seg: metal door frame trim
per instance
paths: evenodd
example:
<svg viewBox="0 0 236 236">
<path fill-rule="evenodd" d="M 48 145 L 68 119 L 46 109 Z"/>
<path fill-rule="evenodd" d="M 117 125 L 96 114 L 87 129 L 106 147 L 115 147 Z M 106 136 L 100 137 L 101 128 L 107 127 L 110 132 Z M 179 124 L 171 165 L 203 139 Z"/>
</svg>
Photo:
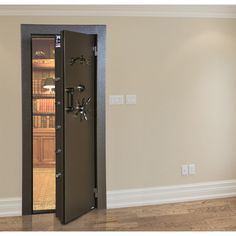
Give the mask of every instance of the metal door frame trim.
<svg viewBox="0 0 236 236">
<path fill-rule="evenodd" d="M 32 158 L 32 142 L 33 144 L 32 135 L 32 81 L 31 74 L 32 70 L 31 59 L 31 35 L 54 35 L 59 34 L 63 30 L 68 30 L 77 32 L 97 35 L 97 44 L 98 48 L 97 61 L 97 81 L 96 86 L 97 102 L 96 107 L 97 105 L 96 144 L 96 173 L 98 197 L 97 200 L 97 208 L 102 209 L 106 209 L 107 204 L 106 201 L 106 170 L 105 123 L 105 57 L 106 25 L 49 25 L 27 24 L 21 24 L 21 50 L 22 70 L 22 74 L 21 78 L 22 82 L 22 162 L 22 215 L 28 215 L 33 213 L 33 202 L 32 189 L 33 185 L 32 180 L 33 163 Z"/>
</svg>

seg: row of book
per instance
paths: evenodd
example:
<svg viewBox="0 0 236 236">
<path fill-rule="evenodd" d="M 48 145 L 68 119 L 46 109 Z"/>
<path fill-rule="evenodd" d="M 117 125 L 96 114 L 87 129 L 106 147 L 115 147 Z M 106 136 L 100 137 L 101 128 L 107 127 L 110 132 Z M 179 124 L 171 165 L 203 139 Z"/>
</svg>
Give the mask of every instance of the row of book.
<svg viewBox="0 0 236 236">
<path fill-rule="evenodd" d="M 33 116 L 33 128 L 55 128 L 55 116 Z"/>
<path fill-rule="evenodd" d="M 33 80 L 32 90 L 33 94 L 42 94 L 47 90 L 43 89 L 43 80 Z"/>
<path fill-rule="evenodd" d="M 38 113 L 36 112 L 41 113 L 55 113 L 55 100 L 53 99 L 34 99 L 33 102 L 33 112 Z"/>
<path fill-rule="evenodd" d="M 42 80 L 33 80 L 32 91 L 34 95 L 38 95 L 49 96 L 55 95 L 55 91 L 53 89 L 51 93 L 48 89 L 43 88 L 43 84 L 45 82 Z"/>
</svg>

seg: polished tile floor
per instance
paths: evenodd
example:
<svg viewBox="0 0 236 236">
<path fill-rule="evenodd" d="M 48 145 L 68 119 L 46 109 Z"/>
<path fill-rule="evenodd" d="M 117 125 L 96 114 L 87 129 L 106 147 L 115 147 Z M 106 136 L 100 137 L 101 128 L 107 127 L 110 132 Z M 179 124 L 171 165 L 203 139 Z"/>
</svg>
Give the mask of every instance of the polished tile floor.
<svg viewBox="0 0 236 236">
<path fill-rule="evenodd" d="M 236 198 L 223 198 L 225 199 L 220 199 L 171 204 L 127 208 L 102 210 L 95 210 L 66 225 L 61 225 L 54 214 L 43 214 L 30 216 L 16 217 L 10 217 L 0 218 L 0 231 L 20 231 L 24 230 L 43 231 L 112 231 L 232 231 L 236 230 Z"/>
</svg>

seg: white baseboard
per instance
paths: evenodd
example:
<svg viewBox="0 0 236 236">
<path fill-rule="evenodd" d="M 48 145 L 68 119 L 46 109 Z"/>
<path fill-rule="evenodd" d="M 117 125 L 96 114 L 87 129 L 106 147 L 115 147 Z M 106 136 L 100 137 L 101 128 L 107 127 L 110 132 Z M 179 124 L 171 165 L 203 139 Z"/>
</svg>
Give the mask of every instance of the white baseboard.
<svg viewBox="0 0 236 236">
<path fill-rule="evenodd" d="M 0 199 L 0 217 L 9 216 L 18 216 L 22 214 L 22 202 L 21 198 L 2 198 L 4 199 Z"/>
<path fill-rule="evenodd" d="M 138 206 L 151 205 L 181 202 L 199 200 L 219 198 L 230 197 L 236 196 L 236 180 L 229 180 L 225 181 L 207 182 L 200 183 L 180 185 L 168 186 L 151 188 L 133 189 L 113 191 L 107 191 L 107 208 L 117 208 Z"/>
<path fill-rule="evenodd" d="M 230 197 L 236 196 L 236 180 L 228 180 L 224 181 L 207 182 L 191 184 L 181 185 L 167 186 L 151 188 L 133 189 L 113 191 L 107 191 L 107 208 L 117 208 L 137 206 L 151 205 L 180 202 L 199 200 L 219 198 Z M 22 215 L 22 202 L 21 198 L 4 198 L 0 200 L 0 217 L 7 216 L 18 216 Z"/>
</svg>

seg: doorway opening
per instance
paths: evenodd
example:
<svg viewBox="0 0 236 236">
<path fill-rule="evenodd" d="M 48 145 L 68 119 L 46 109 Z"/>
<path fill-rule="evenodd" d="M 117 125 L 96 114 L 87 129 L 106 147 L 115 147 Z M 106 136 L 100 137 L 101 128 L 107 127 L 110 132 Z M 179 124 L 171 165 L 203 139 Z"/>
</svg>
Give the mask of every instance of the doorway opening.
<svg viewBox="0 0 236 236">
<path fill-rule="evenodd" d="M 105 40 L 106 26 L 100 25 L 21 25 L 22 53 L 22 127 L 23 141 L 22 145 L 23 155 L 22 210 L 23 215 L 42 213 L 55 212 L 62 223 L 66 223 L 96 207 L 102 209 L 106 208 L 105 141 Z"/>
<path fill-rule="evenodd" d="M 55 178 L 56 171 L 55 144 L 55 69 L 55 37 L 48 35 L 33 35 L 31 40 L 32 48 L 32 110 L 33 128 L 32 132 L 33 138 L 33 212 L 37 212 L 51 210 L 55 210 L 56 183 Z"/>
</svg>

